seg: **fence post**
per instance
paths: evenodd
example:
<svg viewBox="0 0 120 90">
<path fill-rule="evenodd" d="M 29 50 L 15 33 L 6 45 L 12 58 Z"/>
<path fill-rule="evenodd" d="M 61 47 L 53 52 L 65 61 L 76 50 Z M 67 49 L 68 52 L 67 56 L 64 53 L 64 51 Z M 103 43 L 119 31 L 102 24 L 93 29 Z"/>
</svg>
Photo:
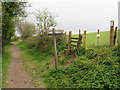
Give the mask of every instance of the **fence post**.
<svg viewBox="0 0 120 90">
<path fill-rule="evenodd" d="M 114 21 L 111 21 L 110 30 L 110 46 L 114 46 Z"/>
<path fill-rule="evenodd" d="M 79 48 L 81 43 L 82 42 L 80 42 L 82 38 L 81 31 L 79 28 L 79 36 L 77 48 Z"/>
<path fill-rule="evenodd" d="M 83 43 L 85 49 L 86 47 L 86 30 L 84 30 L 84 36 Z"/>
<path fill-rule="evenodd" d="M 65 31 L 64 36 L 65 42 L 67 42 L 67 33 Z"/>
<path fill-rule="evenodd" d="M 98 28 L 97 35 L 97 46 L 99 46 L 100 34 L 100 30 Z"/>
<path fill-rule="evenodd" d="M 68 49 L 70 49 L 71 38 L 72 32 L 73 31 L 69 31 L 69 36 L 68 45 Z"/>
<path fill-rule="evenodd" d="M 54 47 L 55 59 L 55 67 L 57 71 L 58 69 L 58 58 L 57 51 L 56 42 L 55 29 L 54 27 L 53 30 L 53 37 L 54 43 Z"/>
<path fill-rule="evenodd" d="M 117 31 L 117 27 L 115 27 L 114 38 L 114 47 L 116 43 Z"/>
</svg>

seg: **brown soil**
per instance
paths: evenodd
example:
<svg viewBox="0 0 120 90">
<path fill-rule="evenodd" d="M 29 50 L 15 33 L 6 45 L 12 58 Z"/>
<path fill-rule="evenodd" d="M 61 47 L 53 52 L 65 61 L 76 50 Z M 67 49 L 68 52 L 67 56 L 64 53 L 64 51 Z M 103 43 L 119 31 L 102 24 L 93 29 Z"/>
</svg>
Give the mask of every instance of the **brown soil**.
<svg viewBox="0 0 120 90">
<path fill-rule="evenodd" d="M 6 82 L 7 84 L 7 88 L 34 88 L 34 86 L 33 86 L 31 77 L 26 73 L 22 64 L 21 55 L 20 54 L 20 50 L 17 45 L 13 45 L 12 49 L 11 47 L 12 55 L 12 60 L 10 65 L 8 71 L 9 74 Z"/>
<path fill-rule="evenodd" d="M 70 58 L 66 61 L 68 62 L 62 65 L 66 67 L 68 66 L 72 63 L 73 63 L 76 58 L 76 56 L 74 56 Z"/>
</svg>

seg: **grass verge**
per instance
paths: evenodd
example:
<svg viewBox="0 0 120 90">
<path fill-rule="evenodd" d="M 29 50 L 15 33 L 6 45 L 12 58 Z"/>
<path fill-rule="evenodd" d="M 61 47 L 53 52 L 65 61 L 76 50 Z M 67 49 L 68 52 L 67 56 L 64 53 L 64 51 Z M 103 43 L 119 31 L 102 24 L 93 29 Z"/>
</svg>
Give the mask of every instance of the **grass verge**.
<svg viewBox="0 0 120 90">
<path fill-rule="evenodd" d="M 2 88 L 7 88 L 6 82 L 8 73 L 8 70 L 7 72 L 11 59 L 11 52 L 10 51 L 11 45 L 7 46 L 5 48 L 5 53 L 3 54 L 2 61 Z"/>
<path fill-rule="evenodd" d="M 36 88 L 37 87 L 41 88 L 46 87 L 43 82 L 43 80 L 42 75 L 46 72 L 48 72 L 50 68 L 49 65 L 51 61 L 53 56 L 49 54 L 45 53 L 41 53 L 36 50 L 32 48 L 31 49 L 26 46 L 26 45 L 22 43 L 23 44 L 19 44 L 19 46 L 21 49 L 22 61 L 26 71 L 31 75 L 33 84 Z"/>
</svg>

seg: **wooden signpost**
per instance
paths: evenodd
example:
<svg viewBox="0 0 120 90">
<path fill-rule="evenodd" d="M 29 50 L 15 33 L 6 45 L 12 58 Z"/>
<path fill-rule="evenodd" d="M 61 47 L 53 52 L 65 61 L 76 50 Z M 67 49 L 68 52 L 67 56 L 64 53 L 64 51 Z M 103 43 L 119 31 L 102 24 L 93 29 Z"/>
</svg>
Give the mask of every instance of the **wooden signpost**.
<svg viewBox="0 0 120 90">
<path fill-rule="evenodd" d="M 53 29 L 53 34 L 54 46 L 55 58 L 55 65 L 57 71 L 58 69 L 58 58 L 57 51 L 56 42 L 55 29 L 54 27 Z"/>
<path fill-rule="evenodd" d="M 56 40 L 56 36 L 64 35 L 64 30 L 55 30 L 55 29 L 54 27 L 51 31 L 50 29 L 48 35 L 53 36 L 54 45 L 54 49 L 55 61 L 55 67 L 57 71 L 58 69 L 58 56 L 57 51 Z"/>
</svg>

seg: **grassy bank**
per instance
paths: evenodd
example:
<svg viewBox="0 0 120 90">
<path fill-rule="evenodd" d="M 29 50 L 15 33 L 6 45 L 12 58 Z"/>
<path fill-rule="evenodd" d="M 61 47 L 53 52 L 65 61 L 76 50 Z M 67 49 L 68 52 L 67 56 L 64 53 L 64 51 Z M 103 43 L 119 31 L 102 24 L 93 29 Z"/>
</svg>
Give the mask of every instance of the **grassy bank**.
<svg viewBox="0 0 120 90">
<path fill-rule="evenodd" d="M 22 56 L 23 62 L 27 72 L 32 76 L 32 80 L 34 85 L 37 87 L 44 87 L 42 86 L 49 88 L 119 88 L 120 86 L 119 71 L 118 66 L 119 68 L 119 59 L 117 49 L 118 51 L 118 47 L 114 47 L 104 46 L 85 49 L 81 47 L 78 51 L 78 58 L 76 58 L 74 62 L 66 66 L 63 65 L 68 63 L 67 62 L 72 56 L 69 55 L 61 58 L 59 58 L 59 67 L 58 71 L 55 70 L 54 65 L 53 54 L 49 53 L 50 52 L 42 53 L 38 52 L 38 50 L 32 48 L 28 48 L 24 43 L 19 44 L 19 45 L 22 50 Z"/>
<path fill-rule="evenodd" d="M 3 54 L 2 61 L 2 88 L 7 88 L 6 82 L 8 73 L 8 70 L 7 72 L 11 59 L 11 55 L 10 48 L 11 50 L 11 45 L 7 46 L 5 48 L 5 53 Z"/>
<path fill-rule="evenodd" d="M 35 87 L 46 87 L 43 82 L 43 78 L 41 78 L 44 73 L 44 72 L 48 72 L 50 68 L 49 69 L 49 65 L 53 57 L 53 55 L 49 53 L 43 53 L 37 52 L 39 51 L 33 48 L 28 48 L 24 43 L 20 42 L 18 43 L 20 43 L 19 46 L 21 50 L 22 60 L 24 66 L 26 71 L 32 76 L 32 81 Z"/>
<path fill-rule="evenodd" d="M 116 49 L 117 48 L 105 47 L 98 48 L 92 49 L 87 49 L 84 54 L 81 50 L 81 52 L 82 54 L 70 65 L 66 67 L 60 66 L 58 71 L 57 71 L 54 69 L 53 69 L 49 72 L 45 73 L 44 77 L 44 81 L 47 85 L 47 87 L 54 88 L 88 88 L 119 88 L 120 86 L 119 68 L 119 58 L 117 52 L 115 51 Z"/>
</svg>

